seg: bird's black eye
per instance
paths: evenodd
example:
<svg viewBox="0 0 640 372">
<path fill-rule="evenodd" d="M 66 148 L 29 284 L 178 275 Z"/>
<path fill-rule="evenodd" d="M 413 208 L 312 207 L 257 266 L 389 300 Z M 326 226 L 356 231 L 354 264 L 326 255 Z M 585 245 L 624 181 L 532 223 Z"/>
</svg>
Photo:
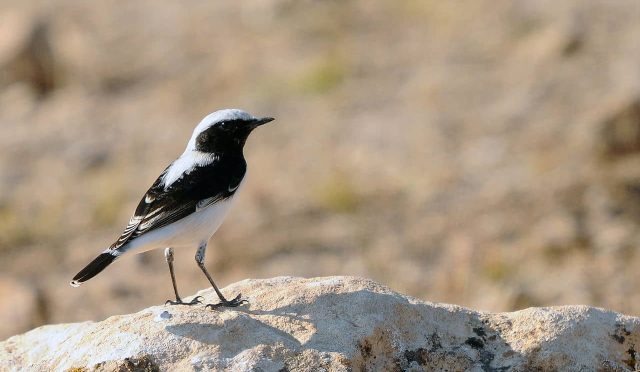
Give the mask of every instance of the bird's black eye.
<svg viewBox="0 0 640 372">
<path fill-rule="evenodd" d="M 197 137 L 196 141 L 198 146 L 205 146 L 206 144 L 209 140 L 209 133 L 205 131 L 205 132 L 200 133 Z"/>
</svg>

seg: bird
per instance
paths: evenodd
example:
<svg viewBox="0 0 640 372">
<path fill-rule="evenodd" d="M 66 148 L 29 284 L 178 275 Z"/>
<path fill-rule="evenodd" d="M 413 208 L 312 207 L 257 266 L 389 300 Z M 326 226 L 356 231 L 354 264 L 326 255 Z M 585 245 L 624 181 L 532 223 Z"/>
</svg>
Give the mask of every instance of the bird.
<svg viewBox="0 0 640 372">
<path fill-rule="evenodd" d="M 118 239 L 73 277 L 69 285 L 76 287 L 94 277 L 123 255 L 130 252 L 139 253 L 154 249 L 165 248 L 165 259 L 168 265 L 176 300 L 168 300 L 165 304 L 178 305 L 193 305 L 202 303 L 202 296 L 197 296 L 189 302 L 183 301 L 178 292 L 173 265 L 175 248 L 188 247 L 196 248 L 195 261 L 210 283 L 219 298 L 219 303 L 205 305 L 213 309 L 221 307 L 235 307 L 247 302 L 240 293 L 230 301 L 225 298 L 204 265 L 205 254 L 209 240 L 218 229 L 245 182 L 247 166 L 243 151 L 247 138 L 254 129 L 275 119 L 271 117 L 255 117 L 241 109 L 222 109 L 214 112 L 204 117 L 195 128 L 183 153 L 164 170 L 141 199 L 127 225 Z"/>
</svg>

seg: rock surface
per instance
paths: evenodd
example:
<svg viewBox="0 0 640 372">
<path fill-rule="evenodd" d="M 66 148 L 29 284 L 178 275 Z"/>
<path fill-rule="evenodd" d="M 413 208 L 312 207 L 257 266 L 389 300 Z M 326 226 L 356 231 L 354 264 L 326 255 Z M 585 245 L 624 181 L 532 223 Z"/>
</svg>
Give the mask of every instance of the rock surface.
<svg viewBox="0 0 640 372">
<path fill-rule="evenodd" d="M 528 309 L 510 313 L 484 313 L 452 305 L 430 303 L 400 294 L 372 281 L 353 277 L 303 278 L 280 277 L 272 279 L 241 281 L 226 288 L 224 292 L 229 296 L 241 292 L 251 303 L 240 308 L 211 311 L 199 306 L 154 306 L 134 314 L 113 316 L 103 321 L 43 326 L 0 343 L 0 370 L 65 370 L 71 368 L 83 370 L 207 370 L 215 369 L 280 371 L 285 370 L 446 370 L 450 371 L 467 370 L 602 370 L 621 371 L 638 369 L 637 346 L 640 342 L 640 319 L 586 306 L 570 306 Z M 215 295 L 210 289 L 199 292 L 207 301 L 215 301 Z"/>
</svg>

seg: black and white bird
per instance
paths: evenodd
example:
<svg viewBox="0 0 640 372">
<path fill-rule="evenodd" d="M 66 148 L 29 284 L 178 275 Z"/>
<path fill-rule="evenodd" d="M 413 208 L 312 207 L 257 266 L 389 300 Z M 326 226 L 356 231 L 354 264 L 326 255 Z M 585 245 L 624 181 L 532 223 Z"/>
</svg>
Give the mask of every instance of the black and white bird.
<svg viewBox="0 0 640 372">
<path fill-rule="evenodd" d="M 139 203 L 133 215 L 121 236 L 74 277 L 70 284 L 75 287 L 92 278 L 125 253 L 129 252 L 138 253 L 158 248 L 165 248 L 165 257 L 168 264 L 176 299 L 166 303 L 192 305 L 202 302 L 199 296 L 188 302 L 183 302 L 178 292 L 173 267 L 173 247 L 197 247 L 195 259 L 219 297 L 221 303 L 206 305 L 215 308 L 221 306 L 238 306 L 244 302 L 240 294 L 231 300 L 227 300 L 216 285 L 204 265 L 204 259 L 208 241 L 220 226 L 235 197 L 244 184 L 247 166 L 243 153 L 243 148 L 250 133 L 259 126 L 272 121 L 271 117 L 257 118 L 244 111 L 236 109 L 225 109 L 209 114 L 197 125 L 182 155 L 169 165 L 156 180 Z"/>
</svg>

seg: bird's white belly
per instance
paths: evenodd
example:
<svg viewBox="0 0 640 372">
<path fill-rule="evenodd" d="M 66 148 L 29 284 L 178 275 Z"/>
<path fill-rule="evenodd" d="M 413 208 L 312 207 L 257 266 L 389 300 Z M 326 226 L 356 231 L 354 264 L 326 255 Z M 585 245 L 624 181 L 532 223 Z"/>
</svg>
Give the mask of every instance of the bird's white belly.
<svg viewBox="0 0 640 372">
<path fill-rule="evenodd" d="M 186 217 L 169 225 L 163 227 L 149 232 L 140 236 L 129 243 L 127 243 L 123 250 L 135 253 L 139 253 L 154 249 L 161 248 L 172 247 L 176 248 L 183 247 L 196 247 L 202 242 L 206 242 L 215 233 L 222 223 L 233 202 L 244 182 L 243 180 L 233 196 L 223 201 L 217 202 Z"/>
</svg>

